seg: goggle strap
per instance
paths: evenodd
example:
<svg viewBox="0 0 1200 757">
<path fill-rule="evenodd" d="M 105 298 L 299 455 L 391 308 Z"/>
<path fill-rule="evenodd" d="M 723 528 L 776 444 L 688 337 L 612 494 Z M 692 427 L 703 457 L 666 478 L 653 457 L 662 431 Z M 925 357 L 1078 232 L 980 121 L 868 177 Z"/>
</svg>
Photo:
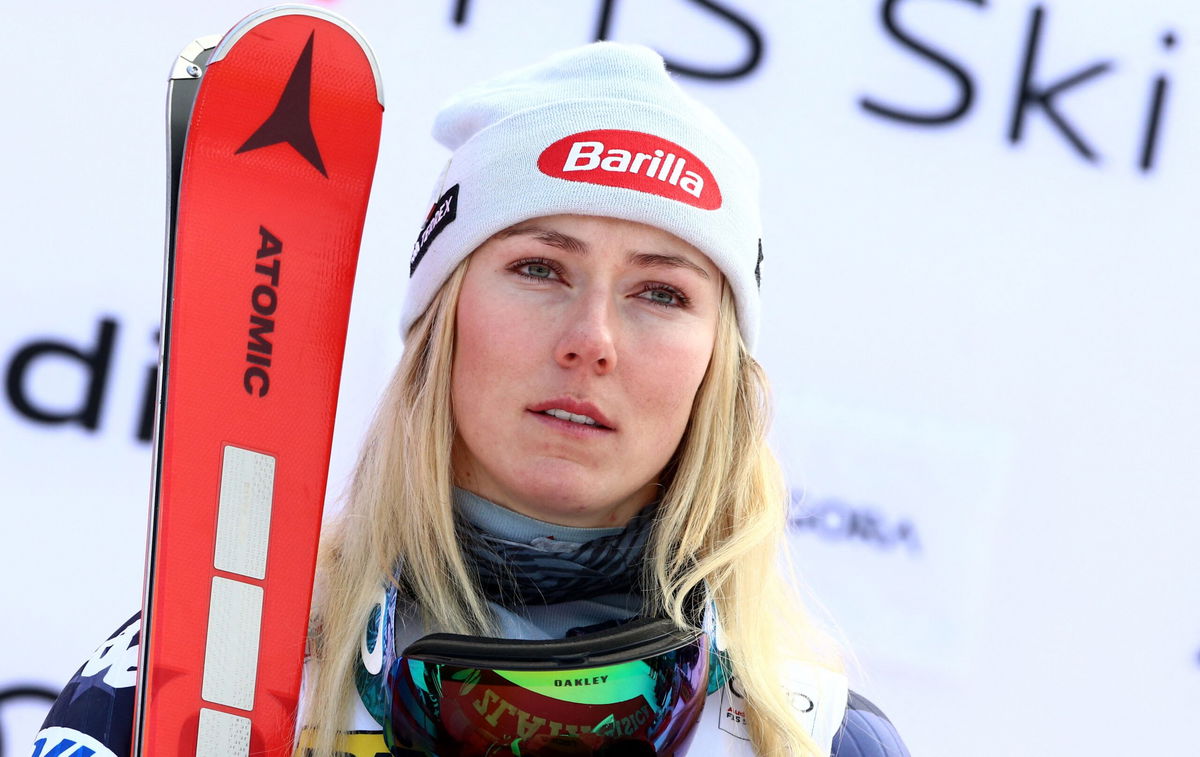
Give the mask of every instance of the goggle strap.
<svg viewBox="0 0 1200 757">
<path fill-rule="evenodd" d="M 610 665 L 635 659 L 648 659 L 692 643 L 700 634 L 698 630 L 677 628 L 670 620 L 659 618 L 639 618 L 617 627 L 556 640 L 519 640 L 446 634 L 431 634 L 414 641 L 401 654 L 405 658 L 466 667 L 518 670 L 552 670 Z"/>
</svg>

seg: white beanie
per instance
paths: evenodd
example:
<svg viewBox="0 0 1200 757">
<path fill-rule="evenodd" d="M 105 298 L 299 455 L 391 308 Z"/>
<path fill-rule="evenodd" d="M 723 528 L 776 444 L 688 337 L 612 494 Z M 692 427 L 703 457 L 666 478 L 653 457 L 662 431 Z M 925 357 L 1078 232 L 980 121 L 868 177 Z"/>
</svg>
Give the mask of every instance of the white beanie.
<svg viewBox="0 0 1200 757">
<path fill-rule="evenodd" d="M 433 136 L 454 152 L 434 194 L 433 205 L 412 250 L 409 285 L 402 315 L 402 332 L 406 333 L 456 266 L 495 233 L 531 218 L 559 214 L 605 216 L 643 223 L 668 231 L 706 254 L 730 282 L 736 301 L 740 331 L 748 347 L 754 347 L 760 311 L 758 286 L 761 251 L 757 167 L 745 146 L 705 107 L 690 97 L 671 78 L 660 55 L 645 47 L 601 41 L 556 54 L 541 63 L 496 77 L 464 91 L 445 105 L 436 118 Z"/>
</svg>

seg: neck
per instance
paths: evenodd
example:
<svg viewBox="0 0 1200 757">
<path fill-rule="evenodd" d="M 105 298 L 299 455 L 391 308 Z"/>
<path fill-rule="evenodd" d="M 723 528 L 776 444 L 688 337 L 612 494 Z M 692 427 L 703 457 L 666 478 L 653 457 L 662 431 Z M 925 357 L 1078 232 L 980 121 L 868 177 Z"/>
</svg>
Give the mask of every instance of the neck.
<svg viewBox="0 0 1200 757">
<path fill-rule="evenodd" d="M 592 495 L 593 487 L 577 486 L 571 487 L 552 484 L 539 485 L 536 481 L 518 490 L 506 484 L 477 465 L 455 459 L 455 485 L 493 503 L 524 516 L 550 524 L 579 528 L 598 528 L 623 527 L 639 512 L 660 496 L 661 486 L 652 481 L 631 492 L 620 494 L 616 498 Z"/>
<path fill-rule="evenodd" d="M 613 535 L 621 531 L 623 527 L 578 527 L 558 524 L 527 516 L 497 504 L 471 491 L 457 487 L 453 491 L 455 511 L 483 532 L 512 542 L 529 543 L 536 539 L 548 538 L 563 544 L 574 545 L 583 544 L 601 536 Z"/>
</svg>

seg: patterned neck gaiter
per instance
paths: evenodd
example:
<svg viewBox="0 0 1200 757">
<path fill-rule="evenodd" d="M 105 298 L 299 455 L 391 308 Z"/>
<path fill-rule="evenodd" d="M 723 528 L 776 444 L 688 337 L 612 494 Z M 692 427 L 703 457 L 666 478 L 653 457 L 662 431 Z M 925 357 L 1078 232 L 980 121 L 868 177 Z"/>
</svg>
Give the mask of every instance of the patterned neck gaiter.
<svg viewBox="0 0 1200 757">
<path fill-rule="evenodd" d="M 487 532 L 460 515 L 457 519 L 458 534 L 465 554 L 477 573 L 484 595 L 501 606 L 513 608 L 525 605 L 544 605 L 617 593 L 632 593 L 640 591 L 645 550 L 657 506 L 656 502 L 644 508 L 619 533 L 597 537 L 584 543 L 572 543 L 548 537 L 537 537 L 526 543 L 509 540 Z"/>
</svg>

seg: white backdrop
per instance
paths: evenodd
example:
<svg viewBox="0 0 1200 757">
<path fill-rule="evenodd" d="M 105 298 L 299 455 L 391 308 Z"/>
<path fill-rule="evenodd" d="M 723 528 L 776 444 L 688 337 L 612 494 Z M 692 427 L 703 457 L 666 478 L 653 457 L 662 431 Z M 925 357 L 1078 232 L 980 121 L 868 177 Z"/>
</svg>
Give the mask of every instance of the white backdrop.
<svg viewBox="0 0 1200 757">
<path fill-rule="evenodd" d="M 388 107 L 352 314 L 330 489 L 340 489 L 375 398 L 400 351 L 397 327 L 408 253 L 445 154 L 427 135 L 438 102 L 465 84 L 597 36 L 649 44 L 681 66 L 726 73 L 724 80 L 683 75 L 684 85 L 719 112 L 761 157 L 765 178 L 764 328 L 759 353 L 775 384 L 775 440 L 796 491 L 794 543 L 806 579 L 861 659 L 855 683 L 897 722 L 914 755 L 1192 754 L 1200 693 L 1200 577 L 1195 557 L 1200 481 L 1200 270 L 1191 209 L 1200 193 L 1200 84 L 1194 40 L 1200 39 L 1200 7 L 1184 0 L 806 0 L 432 0 L 423 3 L 346 0 L 329 4 L 361 28 L 380 59 Z M 6 389 L 0 408 L 5 526 L 1 531 L 0 746 L 24 755 L 47 704 L 19 688 L 55 689 L 139 603 L 150 448 L 138 435 L 156 345 L 164 211 L 163 115 L 166 74 L 180 48 L 198 35 L 222 32 L 257 5 L 240 0 L 168 5 L 142 2 L 7 5 L 0 72 L 4 253 L 0 355 Z M 54 414 L 91 415 L 89 425 L 37 420 Z"/>
</svg>

